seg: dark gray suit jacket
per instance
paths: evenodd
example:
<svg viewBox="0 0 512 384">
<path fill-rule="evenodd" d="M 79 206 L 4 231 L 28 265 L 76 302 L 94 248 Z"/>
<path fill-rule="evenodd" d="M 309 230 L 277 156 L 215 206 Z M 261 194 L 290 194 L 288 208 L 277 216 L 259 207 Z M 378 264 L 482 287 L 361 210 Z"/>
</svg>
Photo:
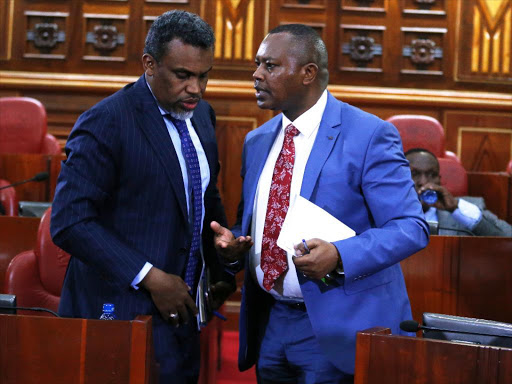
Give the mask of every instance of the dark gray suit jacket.
<svg viewBox="0 0 512 384">
<path fill-rule="evenodd" d="M 499 236 L 512 237 L 512 225 L 500 219 L 490 211 L 486 210 L 485 202 L 483 198 L 479 197 L 470 197 L 464 196 L 460 198 L 476 205 L 482 212 L 482 219 L 474 229 L 468 233 L 468 229 L 464 227 L 452 217 L 450 212 L 443 210 L 437 210 L 439 225 L 439 235 L 455 236 L 460 235 L 491 236 Z"/>
</svg>

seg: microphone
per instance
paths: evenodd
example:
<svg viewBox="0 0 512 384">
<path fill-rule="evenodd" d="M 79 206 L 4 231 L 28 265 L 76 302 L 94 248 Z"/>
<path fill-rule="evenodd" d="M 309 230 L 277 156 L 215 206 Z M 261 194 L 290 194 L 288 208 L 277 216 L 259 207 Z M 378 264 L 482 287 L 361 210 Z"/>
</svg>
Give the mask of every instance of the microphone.
<svg viewBox="0 0 512 384">
<path fill-rule="evenodd" d="M 0 190 L 26 183 L 31 182 L 39 182 L 47 180 L 49 177 L 49 173 L 47 172 L 41 172 L 39 173 L 38 173 L 34 176 L 32 178 L 13 183 L 2 187 L 0 187 Z"/>
<path fill-rule="evenodd" d="M 7 314 L 16 314 L 14 310 L 26 310 L 30 311 L 47 312 L 55 316 L 56 317 L 62 317 L 55 312 L 49 309 L 40 307 L 20 307 L 16 306 L 14 307 L 4 306 L 0 306 L 0 310 L 5 309 Z M 0 313 L 2 313 L 1 310 Z"/>
<path fill-rule="evenodd" d="M 413 320 L 405 320 L 400 323 L 400 329 L 406 332 L 414 333 L 422 329 L 425 332 L 431 331 L 444 332 L 475 335 L 482 336 L 502 337 L 511 338 L 512 336 L 508 335 L 498 334 L 493 334 L 476 332 L 456 330 L 445 329 L 433 327 L 424 326 Z"/>
<path fill-rule="evenodd" d="M 61 317 L 58 314 L 51 310 L 46 308 L 36 307 L 18 307 L 16 301 L 16 295 L 8 294 L 0 294 L 0 314 L 16 314 L 16 310 L 25 310 L 32 311 L 47 312 L 57 317 Z"/>
</svg>

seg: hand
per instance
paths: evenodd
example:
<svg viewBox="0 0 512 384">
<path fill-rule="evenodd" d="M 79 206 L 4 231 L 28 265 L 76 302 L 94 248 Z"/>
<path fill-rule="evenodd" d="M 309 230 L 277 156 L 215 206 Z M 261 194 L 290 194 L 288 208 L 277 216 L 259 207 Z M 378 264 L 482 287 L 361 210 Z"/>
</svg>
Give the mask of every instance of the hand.
<svg viewBox="0 0 512 384">
<path fill-rule="evenodd" d="M 438 200 L 432 205 L 438 209 L 445 210 L 451 212 L 458 208 L 458 199 L 453 196 L 446 188 L 440 185 L 431 183 L 427 183 L 420 187 L 417 194 L 420 194 L 426 190 L 430 189 L 436 191 L 438 196 Z"/>
<path fill-rule="evenodd" d="M 212 221 L 210 225 L 214 233 L 214 243 L 215 247 L 221 256 L 228 262 L 234 262 L 240 260 L 248 250 L 252 247 L 253 243 L 251 236 L 241 236 L 235 239 L 235 238 L 232 232 L 215 221 Z"/>
<path fill-rule="evenodd" d="M 218 310 L 230 295 L 235 292 L 236 288 L 237 287 L 229 283 L 222 281 L 220 281 L 210 286 L 210 291 L 212 295 L 211 304 L 212 310 Z"/>
<path fill-rule="evenodd" d="M 179 276 L 167 273 L 153 266 L 140 284 L 150 292 L 153 301 L 155 305 L 164 319 L 177 327 L 181 324 L 186 324 L 189 320 L 189 312 L 195 316 L 199 312 L 189 292 L 191 289 Z M 170 314 L 177 314 L 177 317 L 171 317 Z"/>
<path fill-rule="evenodd" d="M 310 251 L 308 254 L 304 244 L 300 243 L 294 246 L 296 256 L 292 257 L 294 263 L 298 271 L 300 271 L 307 277 L 315 279 L 322 279 L 329 273 L 336 269 L 341 260 L 338 250 L 333 244 L 319 239 L 315 238 L 307 241 L 306 243 Z"/>
</svg>

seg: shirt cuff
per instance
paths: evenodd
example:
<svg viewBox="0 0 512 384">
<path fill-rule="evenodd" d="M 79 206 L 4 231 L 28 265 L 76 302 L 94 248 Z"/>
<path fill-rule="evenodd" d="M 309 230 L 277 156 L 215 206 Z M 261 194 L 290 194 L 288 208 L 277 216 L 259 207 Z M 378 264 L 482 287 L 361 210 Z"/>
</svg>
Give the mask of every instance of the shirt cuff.
<svg viewBox="0 0 512 384">
<path fill-rule="evenodd" d="M 463 199 L 459 198 L 458 203 L 458 208 L 452 212 L 452 217 L 462 225 L 472 231 L 476 226 L 482 219 L 482 213 L 480 209 L 476 205 L 469 202 Z"/>
<path fill-rule="evenodd" d="M 137 290 L 139 289 L 138 284 L 142 281 L 149 271 L 153 266 L 151 263 L 148 262 L 147 261 L 141 270 L 136 276 L 133 280 L 131 284 L 131 287 Z"/>
</svg>

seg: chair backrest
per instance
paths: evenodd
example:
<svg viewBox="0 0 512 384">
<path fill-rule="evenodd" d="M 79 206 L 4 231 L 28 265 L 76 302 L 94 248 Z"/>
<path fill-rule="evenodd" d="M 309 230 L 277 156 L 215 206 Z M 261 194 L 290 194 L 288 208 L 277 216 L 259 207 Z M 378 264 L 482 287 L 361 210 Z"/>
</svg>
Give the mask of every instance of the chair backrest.
<svg viewBox="0 0 512 384">
<path fill-rule="evenodd" d="M 439 158 L 438 161 L 439 161 L 441 181 L 441 185 L 445 187 L 452 195 L 457 196 L 466 196 L 468 193 L 468 181 L 467 172 L 463 166 L 458 161 L 448 158 Z"/>
<path fill-rule="evenodd" d="M 51 211 L 51 207 L 46 210 L 42 217 L 38 232 L 37 241 L 34 250 L 38 264 L 39 275 L 43 286 L 49 293 L 60 297 L 61 290 L 70 256 L 69 254 L 65 252 L 54 244 L 51 237 L 50 231 Z"/>
<path fill-rule="evenodd" d="M 47 133 L 47 115 L 44 106 L 36 99 L 24 97 L 5 97 L 0 99 L 0 153 L 32 153 L 57 154 L 61 152 L 59 144 L 55 137 Z"/>
<path fill-rule="evenodd" d="M 3 206 L 6 216 L 18 216 L 18 206 L 19 204 L 14 187 L 11 187 L 0 190 L 0 204 Z M 6 186 L 10 184 L 8 181 L 0 179 L 0 187 Z"/>
<path fill-rule="evenodd" d="M 17 295 L 17 302 L 18 306 L 32 307 L 41 307 L 57 311 L 60 298 L 61 290 L 70 256 L 55 245 L 51 239 L 50 230 L 51 206 L 42 217 L 39 227 L 36 244 L 33 250 L 22 252 L 12 259 L 7 269 L 5 279 L 5 293 Z M 37 313 L 25 311 L 19 313 L 33 315 Z"/>
<path fill-rule="evenodd" d="M 397 129 L 401 137 L 404 151 L 405 152 L 413 148 L 423 148 L 428 150 L 434 154 L 437 158 L 441 158 L 445 157 L 445 137 L 443 128 L 439 121 L 429 116 L 421 115 L 394 115 L 386 120 L 393 124 Z"/>
</svg>

